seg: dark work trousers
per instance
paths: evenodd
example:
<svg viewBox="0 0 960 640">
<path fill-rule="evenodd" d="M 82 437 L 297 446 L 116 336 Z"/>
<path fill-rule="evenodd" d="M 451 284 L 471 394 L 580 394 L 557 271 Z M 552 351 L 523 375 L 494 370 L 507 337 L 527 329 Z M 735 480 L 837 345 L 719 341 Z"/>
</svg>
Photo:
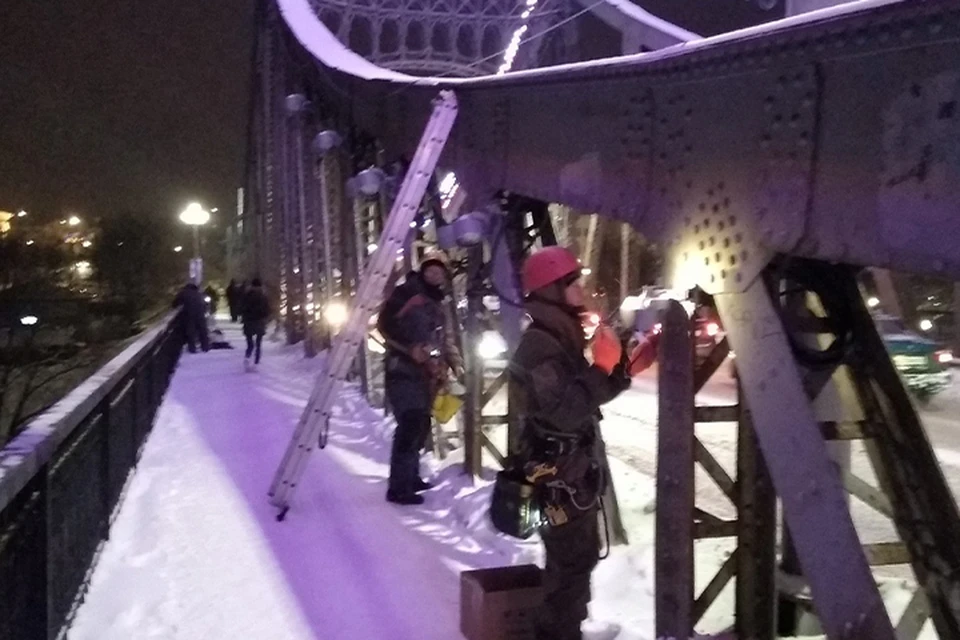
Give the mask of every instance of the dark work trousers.
<svg viewBox="0 0 960 640">
<path fill-rule="evenodd" d="M 185 336 L 188 348 L 191 353 L 197 353 L 197 343 L 199 342 L 200 347 L 204 352 L 209 351 L 209 338 L 205 319 L 192 321 L 185 317 Z"/>
<path fill-rule="evenodd" d="M 568 523 L 558 527 L 545 526 L 540 532 L 546 553 L 546 565 L 543 573 L 544 601 L 537 615 L 537 640 L 581 640 L 580 623 L 588 617 L 588 604 L 591 598 L 590 582 L 592 571 L 598 563 L 599 546 L 598 509 L 594 507 Z"/>
<path fill-rule="evenodd" d="M 264 333 L 258 333 L 254 334 L 250 333 L 245 333 L 247 345 L 245 357 L 250 358 L 255 351 L 255 363 L 259 364 L 261 356 L 261 344 Z"/>
<path fill-rule="evenodd" d="M 428 410 L 408 410 L 397 416 L 397 425 L 394 436 L 390 462 L 389 490 L 398 495 L 405 495 L 414 492 L 414 484 L 419 478 L 419 468 L 420 452 L 427 432 L 430 428 L 430 414 Z"/>
</svg>

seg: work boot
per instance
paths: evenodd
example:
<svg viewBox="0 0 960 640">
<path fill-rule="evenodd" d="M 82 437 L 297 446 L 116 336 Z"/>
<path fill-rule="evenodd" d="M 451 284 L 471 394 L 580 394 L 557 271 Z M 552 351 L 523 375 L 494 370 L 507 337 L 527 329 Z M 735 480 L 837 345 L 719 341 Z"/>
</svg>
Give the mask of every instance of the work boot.
<svg viewBox="0 0 960 640">
<path fill-rule="evenodd" d="M 424 503 L 424 497 L 413 493 L 401 493 L 388 490 L 386 496 L 387 501 L 393 503 L 403 505 L 419 505 Z"/>
<path fill-rule="evenodd" d="M 422 492 L 427 491 L 433 488 L 432 484 L 418 477 L 414 481 L 413 485 L 413 489 L 414 493 L 418 493 Z"/>
</svg>

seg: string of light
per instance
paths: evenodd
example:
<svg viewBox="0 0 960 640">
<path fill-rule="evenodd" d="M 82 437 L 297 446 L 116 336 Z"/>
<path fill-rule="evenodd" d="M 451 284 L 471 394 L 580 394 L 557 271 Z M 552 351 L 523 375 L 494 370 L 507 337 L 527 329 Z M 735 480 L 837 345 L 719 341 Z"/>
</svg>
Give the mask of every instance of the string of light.
<svg viewBox="0 0 960 640">
<path fill-rule="evenodd" d="M 529 28 L 528 22 L 530 17 L 538 4 L 539 0 L 526 0 L 526 8 L 520 16 L 523 24 L 516 29 L 513 34 L 510 42 L 504 53 L 504 60 L 497 71 L 495 75 L 502 75 L 510 71 L 513 65 L 521 43 L 523 36 Z"/>
</svg>

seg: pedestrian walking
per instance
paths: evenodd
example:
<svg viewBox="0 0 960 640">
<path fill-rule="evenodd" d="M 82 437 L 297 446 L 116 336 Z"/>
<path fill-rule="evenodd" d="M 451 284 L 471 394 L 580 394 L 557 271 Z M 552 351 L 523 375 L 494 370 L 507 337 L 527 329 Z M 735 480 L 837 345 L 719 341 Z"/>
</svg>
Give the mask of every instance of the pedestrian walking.
<svg viewBox="0 0 960 640">
<path fill-rule="evenodd" d="M 255 371 L 259 364 L 261 357 L 261 349 L 262 341 L 271 312 L 269 301 L 263 290 L 262 283 L 259 278 L 254 278 L 243 299 L 241 309 L 243 330 L 247 345 L 244 362 L 244 369 L 248 372 Z"/>
<path fill-rule="evenodd" d="M 240 316 L 243 294 L 243 288 L 233 279 L 231 279 L 226 289 L 226 295 L 231 321 L 236 323 Z"/>
</svg>

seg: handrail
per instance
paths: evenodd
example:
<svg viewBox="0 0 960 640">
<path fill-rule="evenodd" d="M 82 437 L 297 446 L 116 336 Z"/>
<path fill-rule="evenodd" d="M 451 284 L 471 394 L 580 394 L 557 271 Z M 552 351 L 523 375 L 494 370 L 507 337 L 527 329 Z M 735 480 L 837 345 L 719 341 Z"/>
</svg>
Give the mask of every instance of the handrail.
<svg viewBox="0 0 960 640">
<path fill-rule="evenodd" d="M 177 310 L 166 313 L 165 317 L 115 357 L 44 412 L 32 419 L 22 432 L 0 449 L 0 511 L 6 508 L 29 481 L 50 459 L 57 448 L 92 411 L 166 334 L 177 315 Z"/>
<path fill-rule="evenodd" d="M 45 640 L 62 637 L 85 592 L 97 554 L 107 536 L 132 470 L 136 464 L 181 353 L 183 341 L 180 311 L 172 311 L 57 403 L 29 422 L 26 429 L 0 451 L 0 584 L 7 588 L 0 600 L 0 637 Z"/>
</svg>

